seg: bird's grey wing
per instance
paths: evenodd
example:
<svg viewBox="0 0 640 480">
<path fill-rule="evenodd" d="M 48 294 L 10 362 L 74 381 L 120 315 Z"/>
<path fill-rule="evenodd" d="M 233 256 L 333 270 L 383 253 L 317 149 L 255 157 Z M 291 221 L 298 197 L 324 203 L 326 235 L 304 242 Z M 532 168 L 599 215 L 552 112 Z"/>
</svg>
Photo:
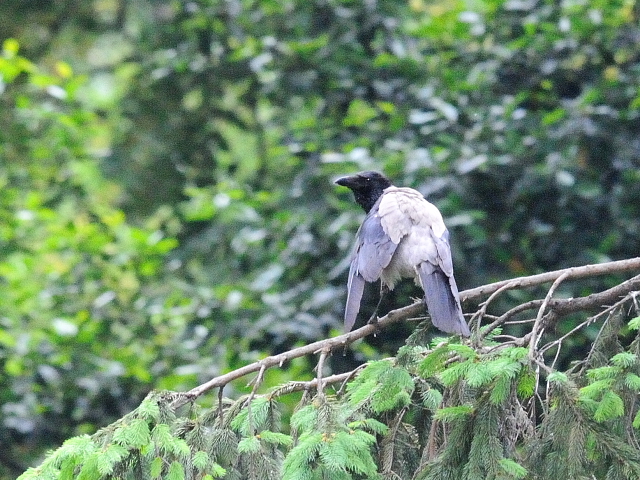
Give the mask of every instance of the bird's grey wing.
<svg viewBox="0 0 640 480">
<path fill-rule="evenodd" d="M 349 273 L 347 299 L 344 321 L 346 331 L 350 331 L 354 324 L 359 310 L 365 282 L 373 282 L 378 280 L 383 269 L 389 265 L 397 246 L 385 232 L 382 227 L 378 213 L 378 204 L 376 204 L 368 214 L 356 235 L 356 245 L 352 256 Z"/>
<path fill-rule="evenodd" d="M 398 243 L 393 241 L 383 228 L 381 222 L 381 218 L 378 213 L 377 205 L 375 205 L 365 219 L 358 232 L 357 236 L 358 248 L 353 260 L 357 262 L 357 270 L 367 282 L 373 282 L 378 280 L 383 269 L 388 266 L 396 250 Z"/>
<path fill-rule="evenodd" d="M 415 250 L 409 253 L 417 266 L 418 274 L 425 293 L 425 301 L 434 325 L 442 331 L 468 336 L 470 333 L 462 312 L 458 290 L 453 273 L 453 266 L 448 233 L 440 212 L 417 191 L 406 188 L 399 188 L 391 195 L 387 195 L 380 209 L 381 215 L 387 212 L 388 221 L 383 220 L 383 225 L 391 232 L 391 226 L 401 225 L 400 231 L 394 230 L 400 235 L 405 234 L 409 235 L 408 241 L 413 245 Z M 413 236 L 420 235 L 419 239 Z"/>
<path fill-rule="evenodd" d="M 420 264 L 418 271 L 425 294 L 425 300 L 434 326 L 445 332 L 469 336 L 470 332 L 462 312 L 457 285 L 453 273 L 453 267 L 451 253 L 448 239 L 449 235 L 446 229 L 440 237 L 431 232 L 431 239 L 435 243 L 437 254 L 436 262 L 430 261 L 425 261 Z"/>
<path fill-rule="evenodd" d="M 449 277 L 453 277 L 453 267 L 451 251 L 449 240 L 449 232 L 445 229 L 442 235 L 438 236 L 434 233 L 431 235 L 436 247 L 438 256 L 437 260 L 438 264 L 444 273 Z M 457 293 L 457 286 L 456 291 Z"/>
</svg>

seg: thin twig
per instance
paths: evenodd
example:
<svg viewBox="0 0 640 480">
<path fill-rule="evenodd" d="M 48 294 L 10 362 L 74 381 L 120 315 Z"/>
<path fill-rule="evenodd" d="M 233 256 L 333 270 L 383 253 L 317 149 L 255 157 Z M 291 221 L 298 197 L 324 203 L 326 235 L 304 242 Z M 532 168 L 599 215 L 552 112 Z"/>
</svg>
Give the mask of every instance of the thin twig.
<svg viewBox="0 0 640 480">
<path fill-rule="evenodd" d="M 482 334 L 482 338 L 484 338 L 497 327 L 503 324 L 510 323 L 509 320 L 510 318 L 519 313 L 535 308 L 539 308 L 543 301 L 539 299 L 523 303 L 514 307 L 503 314 L 486 327 L 485 328 Z M 533 321 L 535 320 L 527 320 L 527 322 Z"/>
<path fill-rule="evenodd" d="M 224 419 L 223 400 L 223 394 L 224 386 L 220 386 L 218 390 L 218 414 L 219 426 L 222 427 Z"/>
<path fill-rule="evenodd" d="M 247 416 L 249 424 L 249 428 L 250 432 L 255 433 L 255 428 L 253 420 L 252 411 L 252 402 L 260 385 L 261 385 L 264 373 L 266 369 L 265 365 L 261 365 L 258 375 L 254 379 L 248 383 L 248 386 L 252 384 L 254 385 L 250 394 L 247 398 L 245 402 L 247 406 Z"/>
<path fill-rule="evenodd" d="M 594 316 L 588 319 L 594 321 L 599 317 L 605 314 L 608 314 L 608 316 L 604 321 L 599 330 L 598 333 L 592 343 L 592 346 L 589 351 L 586 358 L 582 361 L 577 363 L 576 366 L 581 364 L 580 374 L 584 373 L 584 371 L 589 365 L 594 352 L 596 347 L 599 343 L 600 338 L 609 320 L 613 314 L 615 310 L 622 306 L 626 302 L 633 297 L 636 292 L 634 292 L 618 302 L 605 310 Z"/>
<path fill-rule="evenodd" d="M 359 366 L 355 369 L 353 371 L 349 372 L 345 379 L 342 382 L 340 387 L 336 393 L 336 394 L 339 398 L 344 392 L 346 388 L 348 381 L 355 377 L 360 370 L 365 368 L 368 364 L 369 363 L 366 363 Z M 327 379 L 325 379 L 325 384 L 327 381 Z"/>
<path fill-rule="evenodd" d="M 562 342 L 560 342 L 557 344 L 557 348 L 556 353 L 552 362 L 550 366 L 551 369 L 555 370 L 555 366 L 558 360 L 561 350 L 562 346 Z M 541 355 L 543 354 L 542 350 L 538 353 Z"/>
<path fill-rule="evenodd" d="M 516 320 L 505 322 L 503 323 L 506 325 L 521 325 L 535 322 L 535 319 L 531 318 L 531 319 L 520 320 Z"/>
<path fill-rule="evenodd" d="M 548 350 L 561 343 L 573 334 L 585 327 L 597 321 L 601 317 L 609 314 L 616 310 L 635 297 L 638 292 L 631 292 L 624 297 L 595 315 L 590 317 L 559 338 L 547 344 L 540 349 L 539 354 L 542 355 Z M 604 323 L 595 339 L 592 343 L 595 345 L 597 343 L 597 339 L 600 335 L 604 327 Z M 588 355 L 584 362 L 588 362 L 592 353 L 591 349 Z M 630 283 L 632 279 L 626 283 Z"/>
<path fill-rule="evenodd" d="M 259 369 L 258 375 L 247 384 L 247 386 L 251 386 L 253 385 L 252 393 L 261 385 L 266 368 L 263 364 Z"/>
<path fill-rule="evenodd" d="M 325 348 L 320 351 L 320 356 L 316 367 L 317 371 L 317 393 L 318 397 L 324 397 L 324 385 L 322 377 L 323 375 L 324 363 L 327 356 L 330 350 Z"/>
<path fill-rule="evenodd" d="M 493 300 L 503 292 L 510 289 L 516 288 L 517 282 L 509 282 L 498 289 L 490 295 L 488 299 L 481 304 L 481 308 L 475 313 L 473 315 L 470 322 L 473 326 L 475 320 L 475 325 L 478 336 L 478 343 L 484 337 L 480 335 L 480 328 L 482 319 L 484 316 L 488 307 Z"/>
<path fill-rule="evenodd" d="M 318 381 L 317 377 L 308 381 L 292 381 L 278 387 L 270 393 L 268 394 L 269 398 L 273 398 L 298 391 L 308 391 L 317 388 Z M 339 383 L 343 384 L 355 376 L 359 370 L 360 370 L 367 364 L 364 364 L 351 371 L 326 377 L 323 377 L 322 382 L 324 387 L 332 384 Z M 336 394 L 339 395 L 340 391 Z"/>
<path fill-rule="evenodd" d="M 436 444 L 436 440 L 437 428 L 439 424 L 439 420 L 437 420 L 432 414 L 431 418 L 431 422 L 428 439 L 425 448 L 425 452 L 427 456 L 427 461 L 430 461 L 434 459 L 437 453 Z"/>
<path fill-rule="evenodd" d="M 529 347 L 529 356 L 530 360 L 533 360 L 537 344 L 544 330 L 542 323 L 545 311 L 555 291 L 564 280 L 570 276 L 570 272 L 565 272 L 557 278 L 550 288 L 542 304 L 539 309 L 532 331 Z"/>
<path fill-rule="evenodd" d="M 395 441 L 398 430 L 404 416 L 408 408 L 405 405 L 398 413 L 395 418 L 389 432 L 385 437 L 382 443 L 383 454 L 382 457 L 382 474 L 387 477 L 392 473 Z"/>
</svg>

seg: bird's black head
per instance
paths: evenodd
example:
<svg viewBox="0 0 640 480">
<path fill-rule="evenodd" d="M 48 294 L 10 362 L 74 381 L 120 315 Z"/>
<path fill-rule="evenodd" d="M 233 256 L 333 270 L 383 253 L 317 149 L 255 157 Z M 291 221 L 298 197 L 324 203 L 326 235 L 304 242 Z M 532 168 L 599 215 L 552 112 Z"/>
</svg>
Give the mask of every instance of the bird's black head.
<svg viewBox="0 0 640 480">
<path fill-rule="evenodd" d="M 365 171 L 354 175 L 340 178 L 335 183 L 339 185 L 347 187 L 353 191 L 356 202 L 368 213 L 386 188 L 392 185 L 389 179 L 380 173 L 373 171 Z"/>
</svg>

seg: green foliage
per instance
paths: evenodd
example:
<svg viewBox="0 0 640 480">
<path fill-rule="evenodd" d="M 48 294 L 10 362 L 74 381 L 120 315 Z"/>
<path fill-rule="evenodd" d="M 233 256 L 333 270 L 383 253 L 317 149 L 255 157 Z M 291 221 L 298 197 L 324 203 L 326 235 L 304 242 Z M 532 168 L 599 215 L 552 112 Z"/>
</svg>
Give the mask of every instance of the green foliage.
<svg viewBox="0 0 640 480">
<path fill-rule="evenodd" d="M 629 328 L 633 330 L 640 330 L 640 316 L 638 317 L 636 317 L 630 320 L 628 323 Z"/>
<path fill-rule="evenodd" d="M 0 2 L 2 52 L 0 56 L 0 440 L 0 478 L 12 479 L 69 437 L 91 433 L 132 411 L 151 389 L 181 390 L 276 351 L 330 335 L 342 316 L 346 267 L 361 212 L 330 184 L 336 175 L 359 169 L 384 169 L 397 183 L 418 188 L 442 210 L 450 230 L 458 284 L 464 287 L 534 272 L 637 255 L 640 248 L 640 174 L 638 169 L 637 112 L 640 106 L 637 5 L 632 2 L 463 2 L 189 1 L 5 2 Z M 495 456 L 495 434 L 472 470 L 508 479 L 522 477 L 521 464 L 534 478 L 558 464 L 567 477 L 635 478 L 628 445 L 636 445 L 639 346 L 630 339 L 640 327 L 638 316 L 627 323 L 625 338 L 609 331 L 583 371 L 577 371 L 600 327 L 593 324 L 564 344 L 554 365 L 578 367 L 540 375 L 520 346 L 498 351 L 504 335 L 528 327 L 516 324 L 491 333 L 479 350 L 422 332 L 391 361 L 379 359 L 396 353 L 409 327 L 398 328 L 331 359 L 331 369 L 339 372 L 373 359 L 370 371 L 347 386 L 342 417 L 323 406 L 296 418 L 295 431 L 314 424 L 320 432 L 351 428 L 381 437 L 368 447 L 385 477 L 412 478 L 426 458 L 429 478 L 463 478 L 479 411 L 501 411 L 514 424 L 498 423 L 505 457 Z M 57 468 L 66 479 L 148 468 L 151 477 L 275 478 L 278 465 L 297 440 L 286 431 L 296 399 L 246 401 L 244 383 L 227 385 L 224 393 L 238 400 L 221 419 L 215 409 L 174 418 L 167 400 L 142 403 L 134 417 L 92 438 L 117 437 L 110 445 L 84 443 L 85 453 L 69 450 Z M 572 390 L 571 407 L 538 435 L 549 462 L 525 462 L 517 456 L 535 430 L 523 418 L 553 418 L 555 410 L 531 411 L 548 387 L 555 402 L 561 389 Z M 310 361 L 302 359 L 264 377 L 268 387 L 310 376 Z M 577 286 L 564 283 L 558 293 L 566 299 L 617 281 L 613 278 Z M 574 443 L 559 433 L 561 418 L 594 423 L 576 427 Z M 516 292 L 490 305 L 497 309 L 535 297 Z M 397 287 L 392 305 L 401 306 L 412 293 L 408 284 Z M 576 316 L 557 326 L 561 334 L 576 325 Z M 373 308 L 365 295 L 362 318 Z"/>
<path fill-rule="evenodd" d="M 237 432 L 244 436 L 254 435 L 254 432 L 272 427 L 272 422 L 274 415 L 273 408 L 277 407 L 265 397 L 258 397 L 251 402 L 250 407 L 243 408 L 237 416 L 232 421 L 230 425 Z"/>
<path fill-rule="evenodd" d="M 447 407 L 439 409 L 435 415 L 436 420 L 441 420 L 445 422 L 451 422 L 457 420 L 463 419 L 467 417 L 473 413 L 473 407 L 469 406 L 461 405 L 459 406 Z"/>
<path fill-rule="evenodd" d="M 291 423 L 298 429 L 298 441 L 285 458 L 283 465 L 283 479 L 318 478 L 332 478 L 351 479 L 363 475 L 368 478 L 377 478 L 377 466 L 370 449 L 376 440 L 375 436 L 365 431 L 367 429 L 383 430 L 378 422 L 352 422 L 345 426 L 346 412 L 330 400 L 320 398 L 295 413 Z M 310 420 L 314 418 L 315 422 L 302 422 L 301 419 Z M 312 409 L 316 411 L 315 415 L 311 414 Z"/>
<path fill-rule="evenodd" d="M 526 478 L 528 473 L 527 469 L 518 463 L 510 459 L 504 458 L 499 461 L 499 464 L 505 475 L 499 475 L 496 477 L 500 478 L 521 479 Z"/>
<path fill-rule="evenodd" d="M 406 369 L 394 366 L 392 362 L 384 360 L 369 363 L 353 382 L 349 383 L 348 390 L 350 402 L 354 407 L 370 409 L 377 414 L 404 406 L 408 404 L 415 388 L 413 380 Z"/>
<path fill-rule="evenodd" d="M 602 422 L 622 416 L 624 413 L 624 404 L 622 398 L 613 392 L 609 391 L 609 392 L 604 393 L 593 415 L 594 419 L 598 422 Z"/>
<path fill-rule="evenodd" d="M 438 409 L 442 402 L 443 398 L 442 393 L 438 390 L 434 388 L 428 388 L 421 393 L 423 404 L 428 410 L 434 411 Z"/>
<path fill-rule="evenodd" d="M 530 398 L 534 392 L 535 378 L 530 370 L 525 367 L 527 350 L 519 347 L 502 349 L 498 354 L 487 355 L 480 359 L 474 350 L 465 345 L 447 344 L 438 347 L 423 358 L 418 365 L 417 371 L 427 378 L 434 377 L 446 387 L 451 387 L 462 382 L 473 391 L 491 384 L 490 399 L 493 404 L 501 404 L 507 401 L 513 393 L 514 385 L 519 396 L 523 398 Z"/>
<path fill-rule="evenodd" d="M 213 478 L 221 478 L 227 471 L 213 460 L 209 452 L 193 448 L 193 435 L 182 438 L 179 430 L 180 420 L 176 420 L 173 424 L 158 423 L 157 418 L 149 418 L 149 412 L 167 408 L 173 396 L 151 393 L 138 408 L 115 423 L 91 436 L 85 435 L 69 439 L 58 449 L 51 454 L 40 467 L 30 469 L 20 476 L 20 480 L 58 478 L 98 479 L 105 478 L 140 478 L 140 475 L 150 478 L 168 478 L 172 479 L 201 478 L 208 474 Z M 218 445 L 212 443 L 207 449 L 214 454 Z M 210 438 L 215 441 L 215 435 Z"/>
<path fill-rule="evenodd" d="M 0 312 L 2 333 L 0 337 L 0 400 L 4 411 L 0 433 L 3 444 L 16 432 L 26 438 L 35 435 L 55 444 L 74 433 L 90 431 L 132 409 L 149 390 L 152 364 L 157 365 L 157 352 L 171 343 L 187 325 L 173 322 L 177 316 L 162 308 L 155 316 L 149 312 L 162 303 L 167 290 L 156 282 L 163 277 L 165 257 L 178 244 L 151 219 L 147 226 L 133 226 L 115 203 L 121 189 L 104 179 L 98 158 L 92 155 L 92 144 L 102 133 L 98 117 L 78 105 L 77 97 L 82 78 L 74 76 L 69 66 L 58 62 L 51 73 L 19 56 L 16 41 L 7 40 L 0 58 L 2 131 L 0 135 L 0 193 L 0 251 Z M 83 475 L 90 476 L 99 465 L 85 469 Z M 147 442 L 141 430 L 137 443 Z M 172 368 L 160 368 L 167 376 Z"/>
</svg>

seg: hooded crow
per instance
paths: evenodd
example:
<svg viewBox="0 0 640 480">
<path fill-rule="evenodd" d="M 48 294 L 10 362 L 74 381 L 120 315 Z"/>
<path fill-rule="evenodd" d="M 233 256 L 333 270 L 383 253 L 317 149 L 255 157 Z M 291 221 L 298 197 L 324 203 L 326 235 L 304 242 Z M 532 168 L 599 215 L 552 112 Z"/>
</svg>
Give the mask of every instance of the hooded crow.
<svg viewBox="0 0 640 480">
<path fill-rule="evenodd" d="M 453 274 L 453 267 L 448 233 L 439 210 L 414 189 L 393 186 L 389 179 L 377 172 L 368 171 L 338 179 L 335 183 L 353 190 L 356 202 L 366 211 L 366 216 L 356 235 L 356 242 L 351 261 L 348 279 L 348 294 L 344 320 L 346 332 L 352 329 L 359 311 L 365 283 L 381 280 L 381 294 L 387 289 L 392 290 L 399 279 L 407 277 L 412 278 L 425 291 L 425 302 L 434 326 L 444 332 L 469 336 L 470 332 L 462 312 L 458 290 Z"/>
</svg>

